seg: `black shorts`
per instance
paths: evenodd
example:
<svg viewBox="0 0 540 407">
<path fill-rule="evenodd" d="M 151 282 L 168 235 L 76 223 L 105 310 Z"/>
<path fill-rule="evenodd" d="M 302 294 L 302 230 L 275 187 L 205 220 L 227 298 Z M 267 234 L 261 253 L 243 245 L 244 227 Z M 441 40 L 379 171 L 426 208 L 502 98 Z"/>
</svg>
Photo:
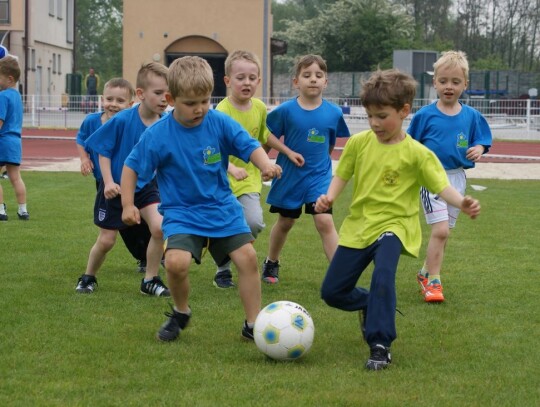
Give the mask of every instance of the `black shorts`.
<svg viewBox="0 0 540 407">
<path fill-rule="evenodd" d="M 302 207 L 294 209 L 290 209 L 282 208 L 275 206 L 271 205 L 269 211 L 271 213 L 278 213 L 282 216 L 288 218 L 298 219 L 301 215 L 302 211 Z M 322 214 L 320 213 L 333 214 L 332 208 L 324 212 L 319 213 L 315 211 L 315 202 L 311 202 L 304 205 L 304 213 L 312 215 Z"/>
<path fill-rule="evenodd" d="M 112 230 L 120 230 L 129 227 L 122 220 L 122 211 L 123 211 L 120 194 L 112 199 L 106 199 L 104 195 L 104 182 L 101 180 L 97 193 L 94 208 L 94 224 L 100 228 Z M 154 179 L 146 185 L 139 191 L 135 193 L 134 198 L 135 206 L 140 209 L 155 203 L 160 203 L 160 199 L 159 192 L 157 188 L 157 184 Z"/>
<path fill-rule="evenodd" d="M 165 252 L 169 249 L 178 249 L 190 252 L 196 263 L 200 265 L 203 254 L 203 249 L 207 248 L 211 254 L 217 266 L 223 265 L 230 261 L 229 254 L 242 246 L 255 240 L 251 233 L 244 233 L 221 238 L 210 238 L 196 235 L 186 234 L 179 234 L 170 236 L 165 243 Z"/>
</svg>

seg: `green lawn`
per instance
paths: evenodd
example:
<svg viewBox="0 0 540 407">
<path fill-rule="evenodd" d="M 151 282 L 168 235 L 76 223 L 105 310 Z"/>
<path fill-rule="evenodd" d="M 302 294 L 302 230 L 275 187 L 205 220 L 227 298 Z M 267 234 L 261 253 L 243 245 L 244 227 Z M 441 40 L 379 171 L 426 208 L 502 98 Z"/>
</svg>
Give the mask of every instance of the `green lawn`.
<svg viewBox="0 0 540 407">
<path fill-rule="evenodd" d="M 154 338 L 168 308 L 169 299 L 143 297 L 139 292 L 140 276 L 136 271 L 136 263 L 119 240 L 98 275 L 99 290 L 90 296 L 75 293 L 76 280 L 84 271 L 88 253 L 98 233 L 92 222 L 94 184 L 75 173 L 24 172 L 31 221 L 23 222 L 16 220 L 14 194 L 8 180 L 1 180 L 11 221 L 0 223 L 0 268 L 3 277 L 0 292 L 0 406 L 126 406 L 130 405 L 201 406 L 536 406 L 540 405 L 539 354 L 538 348 L 540 291 L 539 277 L 540 181 L 468 180 L 488 187 L 484 192 L 469 191 L 481 200 L 483 213 L 475 222 L 462 215 L 450 239 L 443 270 L 446 301 L 436 306 L 423 303 L 414 277 L 423 260 L 402 257 L 397 275 L 398 307 L 405 316 L 397 315 L 398 339 L 392 344 L 393 364 L 386 371 L 368 372 L 363 367 L 369 351 L 359 335 L 356 313 L 348 313 L 327 307 L 319 297 L 319 290 L 327 265 L 311 216 L 302 216 L 290 235 L 281 260 L 280 285 L 263 287 L 263 305 L 285 298 L 307 307 L 315 323 L 315 341 L 309 354 L 297 362 L 275 362 L 266 358 L 253 344 L 240 340 L 243 312 L 236 290 L 221 291 L 212 286 L 214 266 L 208 255 L 201 266 L 192 265 L 192 323 L 176 342 L 162 345 Z M 266 253 L 269 231 L 275 218 L 265 210 L 267 227 L 255 244 L 261 262 Z M 335 208 L 335 220 L 338 227 L 345 214 L 350 194 L 348 188 Z M 366 272 L 359 284 L 368 285 L 370 274 Z M 424 226 L 424 248 L 428 236 Z"/>
</svg>

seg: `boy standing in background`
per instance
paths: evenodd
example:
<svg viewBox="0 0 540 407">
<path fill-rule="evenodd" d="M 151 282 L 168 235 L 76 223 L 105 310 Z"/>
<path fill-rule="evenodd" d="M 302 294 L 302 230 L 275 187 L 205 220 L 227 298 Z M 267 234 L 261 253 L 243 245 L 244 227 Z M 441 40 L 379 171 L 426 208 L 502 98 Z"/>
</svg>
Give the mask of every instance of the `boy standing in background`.
<svg viewBox="0 0 540 407">
<path fill-rule="evenodd" d="M 458 101 L 468 84 L 469 68 L 465 53 L 458 51 L 447 51 L 434 64 L 433 84 L 438 95 L 438 99 L 435 103 L 422 107 L 413 117 L 408 130 L 409 134 L 436 154 L 446 171 L 451 184 L 455 188 L 462 194 L 465 194 L 466 184 L 465 169 L 474 168 L 475 164 L 491 147 L 492 135 L 488 124 L 484 117 L 476 110 Z M 451 230 L 455 225 L 461 208 L 449 204 L 437 194 L 430 193 L 426 188 L 422 188 L 420 194 L 426 220 L 431 227 L 431 234 L 426 253 L 426 257 L 423 267 L 417 275 L 417 280 L 421 288 L 421 292 L 426 302 L 443 302 L 444 298 L 440 275 L 445 250 Z"/>
</svg>

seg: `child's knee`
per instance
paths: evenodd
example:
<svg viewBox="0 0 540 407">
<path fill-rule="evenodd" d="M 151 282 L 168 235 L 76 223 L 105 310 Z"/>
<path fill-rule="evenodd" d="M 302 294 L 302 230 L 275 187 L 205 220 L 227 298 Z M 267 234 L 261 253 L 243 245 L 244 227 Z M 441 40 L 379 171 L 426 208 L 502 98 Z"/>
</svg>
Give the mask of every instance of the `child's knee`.
<svg viewBox="0 0 540 407">
<path fill-rule="evenodd" d="M 185 252 L 177 250 L 167 250 L 165 253 L 165 268 L 168 273 L 172 273 L 178 275 L 182 275 L 187 274 L 189 267 L 191 263 L 191 256 L 188 260 L 188 254 Z"/>
</svg>

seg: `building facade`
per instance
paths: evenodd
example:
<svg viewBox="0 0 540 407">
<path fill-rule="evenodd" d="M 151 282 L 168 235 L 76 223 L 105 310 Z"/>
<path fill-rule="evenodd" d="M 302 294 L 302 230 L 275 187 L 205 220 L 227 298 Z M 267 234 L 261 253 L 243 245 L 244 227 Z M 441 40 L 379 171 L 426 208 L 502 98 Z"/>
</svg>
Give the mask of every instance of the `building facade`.
<svg viewBox="0 0 540 407">
<path fill-rule="evenodd" d="M 65 91 L 67 74 L 72 72 L 75 34 L 74 12 L 75 0 L 0 0 L 0 32 L 2 44 L 9 50 L 10 54 L 17 56 L 21 66 L 20 90 L 23 95 L 41 95 L 40 103 L 47 104 L 49 99 L 55 99 Z"/>
<path fill-rule="evenodd" d="M 261 75 L 262 80 L 256 96 L 263 97 L 269 96 L 270 82 L 270 60 L 271 56 L 270 41 L 272 27 L 271 10 L 271 0 L 154 0 L 150 2 L 146 0 L 131 0 L 123 2 L 123 76 L 134 84 L 137 71 L 143 63 L 154 61 L 162 63 L 167 66 L 176 58 L 187 55 L 197 55 L 206 59 L 212 67 L 215 77 L 215 88 L 213 96 L 226 96 L 226 88 L 223 81 L 224 71 L 224 61 L 228 54 L 237 49 L 249 50 L 255 53 L 261 61 L 262 68 Z"/>
</svg>

